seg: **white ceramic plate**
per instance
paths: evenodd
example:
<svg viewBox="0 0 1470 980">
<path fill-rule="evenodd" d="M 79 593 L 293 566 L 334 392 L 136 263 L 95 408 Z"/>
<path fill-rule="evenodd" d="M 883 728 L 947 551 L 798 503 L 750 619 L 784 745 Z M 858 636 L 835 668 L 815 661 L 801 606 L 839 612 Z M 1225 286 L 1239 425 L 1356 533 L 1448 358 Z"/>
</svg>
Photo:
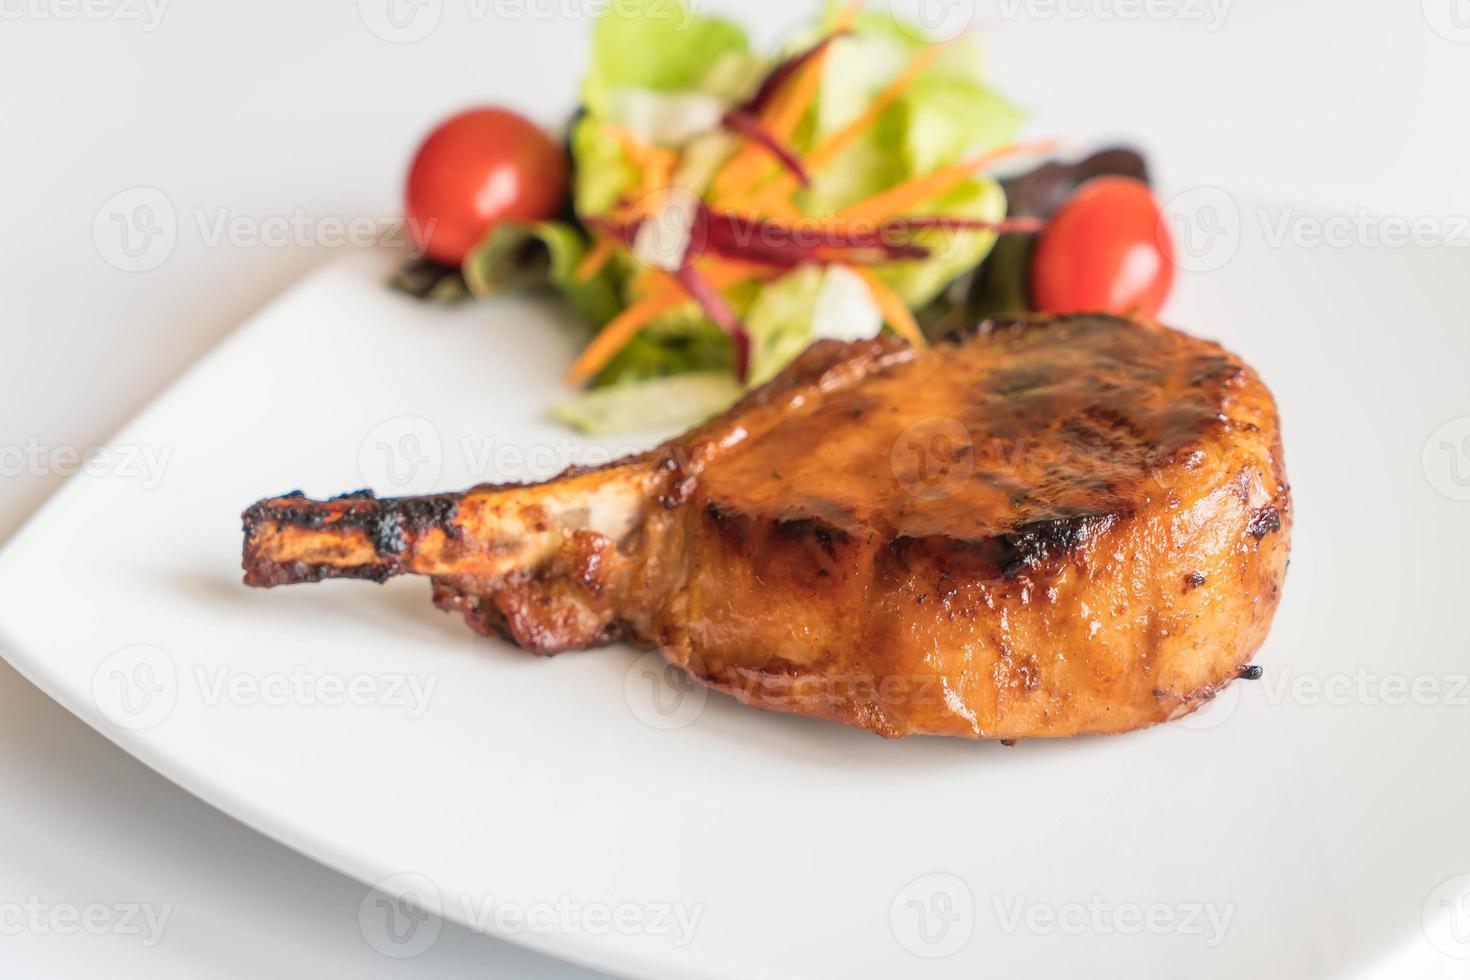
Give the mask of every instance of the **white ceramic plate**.
<svg viewBox="0 0 1470 980">
<path fill-rule="evenodd" d="M 239 511 L 254 499 L 298 487 L 315 496 L 371 485 L 387 494 L 547 475 L 589 447 L 541 419 L 575 343 L 554 312 L 527 301 L 439 312 L 383 290 L 386 256 L 353 260 L 319 273 L 250 322 L 113 440 L 114 451 L 67 485 L 0 556 L 0 640 L 25 675 L 132 753 L 237 818 L 336 868 L 516 942 L 615 972 L 652 977 L 928 977 L 1349 976 L 1390 955 L 1469 937 L 1453 916 L 1470 860 L 1465 586 L 1470 534 L 1470 442 L 1469 406 L 1466 257 L 1454 252 L 1271 249 L 1248 229 L 1232 258 L 1188 279 L 1169 319 L 1223 340 L 1259 367 L 1281 402 L 1298 518 L 1292 566 L 1276 627 L 1260 656 L 1267 680 L 1239 685 L 1194 719 L 1126 737 L 1001 745 L 930 739 L 889 742 L 830 724 L 747 710 L 722 697 L 682 692 L 626 647 L 543 660 L 478 637 L 429 605 L 426 582 L 337 583 L 260 592 L 239 584 Z M 390 955 L 410 955 L 433 941 L 436 921 L 373 895 L 362 903 L 363 937 Z"/>
</svg>

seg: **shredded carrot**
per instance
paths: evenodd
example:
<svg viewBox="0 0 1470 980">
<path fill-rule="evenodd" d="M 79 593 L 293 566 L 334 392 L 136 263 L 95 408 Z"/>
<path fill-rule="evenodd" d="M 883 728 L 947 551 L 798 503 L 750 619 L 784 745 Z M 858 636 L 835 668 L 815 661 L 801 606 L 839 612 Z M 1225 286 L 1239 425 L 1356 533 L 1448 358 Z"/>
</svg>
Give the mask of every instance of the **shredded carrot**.
<svg viewBox="0 0 1470 980">
<path fill-rule="evenodd" d="M 772 134 L 782 140 L 788 139 L 794 133 L 804 114 L 814 101 L 819 88 L 824 64 L 831 46 L 818 53 L 789 84 L 788 95 L 772 108 L 767 125 Z"/>
<path fill-rule="evenodd" d="M 578 357 L 564 378 L 569 385 L 579 385 L 597 373 L 652 320 L 690 301 L 688 296 L 666 271 L 646 266 L 651 273 L 648 282 L 656 287 L 652 293 L 630 305 L 600 330 Z M 742 262 L 712 261 L 701 264 L 701 270 L 710 284 L 719 289 L 730 288 L 756 275 L 751 266 Z"/>
<path fill-rule="evenodd" d="M 777 140 L 789 140 L 817 95 L 830 47 L 820 52 L 787 83 L 783 95 L 761 114 L 761 121 Z M 716 177 L 714 188 L 717 198 L 733 198 L 745 194 L 770 172 L 769 158 L 758 146 L 748 143 L 725 166 Z M 863 8 L 863 2 L 853 2 L 843 7 L 834 20 L 831 34 L 849 31 Z"/>
<path fill-rule="evenodd" d="M 677 161 L 673 154 L 661 151 L 661 155 L 653 157 L 645 170 L 641 184 L 634 192 L 634 199 L 631 205 L 623 211 L 621 220 L 628 223 L 658 212 L 661 208 L 671 184 L 673 171 Z"/>
<path fill-rule="evenodd" d="M 654 294 L 660 291 L 674 288 L 678 284 L 663 270 L 654 266 L 642 265 L 632 277 L 628 286 L 629 296 L 643 298 Z"/>
<path fill-rule="evenodd" d="M 672 175 L 678 160 L 677 155 L 666 151 L 658 151 L 660 155 L 653 157 L 644 171 L 640 183 L 620 199 L 619 204 L 605 218 L 617 225 L 630 225 L 658 212 L 662 206 L 672 185 Z"/>
<path fill-rule="evenodd" d="M 661 200 L 661 193 L 668 185 L 678 161 L 678 153 L 646 143 L 631 131 L 623 127 L 606 124 L 602 127 L 606 135 L 615 142 L 639 173 L 640 181 L 631 192 L 632 205 L 621 210 L 617 216 L 619 222 L 626 223 L 651 213 Z"/>
<path fill-rule="evenodd" d="M 925 339 L 909 307 L 901 297 L 884 283 L 872 270 L 859 266 L 850 267 L 864 281 L 885 322 L 914 346 L 921 347 L 926 345 Z"/>
<path fill-rule="evenodd" d="M 851 30 L 855 23 L 857 18 L 863 11 L 865 7 L 865 0 L 854 0 L 841 8 L 834 19 L 830 32 L 837 33 Z"/>
<path fill-rule="evenodd" d="M 579 282 L 585 282 L 596 276 L 611 258 L 614 252 L 613 240 L 608 235 L 597 235 L 593 246 L 585 255 L 574 271 L 573 278 Z"/>
<path fill-rule="evenodd" d="M 566 380 L 569 385 L 579 385 L 603 368 L 649 321 L 687 301 L 682 291 L 674 289 L 660 291 L 628 306 L 596 334 L 589 345 L 583 350 L 566 374 Z"/>
<path fill-rule="evenodd" d="M 826 50 L 801 68 L 772 108 L 761 113 L 761 122 L 775 139 L 787 140 L 814 99 L 818 88 Z M 741 150 L 718 172 L 713 187 L 717 198 L 733 198 L 744 194 L 772 170 L 768 152 L 753 141 L 747 140 Z"/>
<path fill-rule="evenodd" d="M 902 95 L 903 91 L 945 51 L 948 42 L 927 45 L 919 51 L 904 69 L 873 99 L 862 113 L 816 146 L 804 159 L 809 171 L 815 172 L 830 162 Z M 758 209 L 771 206 L 773 201 L 787 197 L 796 189 L 796 181 L 793 175 L 783 172 L 758 193 L 752 203 Z"/>
<path fill-rule="evenodd" d="M 838 216 L 881 222 L 945 193 L 975 173 L 1007 157 L 1030 152 L 1044 152 L 1056 147 L 1055 141 L 1033 141 L 1013 144 L 943 167 L 881 192 L 865 200 L 838 210 Z"/>
<path fill-rule="evenodd" d="M 743 193 L 743 188 L 758 179 L 761 173 L 760 165 L 765 158 L 763 150 L 751 141 L 742 140 L 742 145 L 718 171 L 712 184 L 712 196 L 718 199 L 731 197 Z"/>
<path fill-rule="evenodd" d="M 602 128 L 605 134 L 614 141 L 634 165 L 640 168 L 646 167 L 654 155 L 660 152 L 659 148 L 645 142 L 630 130 L 624 127 L 605 123 Z"/>
<path fill-rule="evenodd" d="M 868 126 L 872 125 L 885 110 L 902 95 L 903 91 L 947 49 L 947 42 L 930 44 L 921 49 L 895 79 L 870 102 L 864 112 L 814 148 L 809 155 L 809 164 L 815 169 L 829 162 Z"/>
<path fill-rule="evenodd" d="M 730 288 L 749 280 L 771 277 L 774 273 L 771 267 L 752 262 L 720 256 L 709 255 L 701 258 L 695 263 L 699 268 L 702 275 L 712 284 L 721 289 Z"/>
</svg>

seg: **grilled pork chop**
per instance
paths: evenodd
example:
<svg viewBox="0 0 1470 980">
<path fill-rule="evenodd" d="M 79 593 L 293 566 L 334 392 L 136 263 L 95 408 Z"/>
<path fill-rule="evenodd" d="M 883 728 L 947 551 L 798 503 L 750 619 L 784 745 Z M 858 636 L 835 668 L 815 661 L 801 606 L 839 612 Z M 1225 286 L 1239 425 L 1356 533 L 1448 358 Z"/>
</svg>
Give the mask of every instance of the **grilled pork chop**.
<svg viewBox="0 0 1470 980">
<path fill-rule="evenodd" d="M 1189 713 L 1237 676 L 1268 632 L 1286 567 L 1291 513 L 1274 401 L 1252 370 L 1222 348 L 1164 327 L 1099 314 L 986 322 L 961 337 L 921 350 L 887 337 L 857 343 L 818 342 L 775 379 L 717 418 L 643 455 L 535 485 L 483 485 L 462 493 L 382 500 L 365 491 L 319 502 L 294 494 L 259 501 L 244 513 L 244 581 L 258 587 L 350 576 L 380 581 L 404 572 L 431 576 L 435 604 L 462 613 L 473 630 L 502 633 L 530 651 L 546 654 L 626 640 L 653 647 L 705 683 L 754 706 L 822 717 L 892 737 L 918 733 L 1009 739 L 1127 731 Z"/>
</svg>

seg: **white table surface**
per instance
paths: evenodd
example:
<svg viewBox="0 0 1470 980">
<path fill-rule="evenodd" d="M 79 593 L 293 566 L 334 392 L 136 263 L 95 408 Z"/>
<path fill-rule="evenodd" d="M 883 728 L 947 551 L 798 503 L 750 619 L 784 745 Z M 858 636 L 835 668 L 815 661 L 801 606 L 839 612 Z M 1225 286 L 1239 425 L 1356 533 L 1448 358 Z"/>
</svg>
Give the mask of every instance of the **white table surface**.
<svg viewBox="0 0 1470 980">
<path fill-rule="evenodd" d="M 464 104 L 502 101 L 553 123 L 572 106 L 594 0 L 235 0 L 211 3 L 176 0 L 0 0 L 0 407 L 0 448 L 39 447 L 45 461 L 0 475 L 0 541 L 9 536 L 63 479 L 64 454 L 98 444 L 214 342 L 305 271 L 341 253 L 325 239 L 331 220 L 393 218 L 406 154 L 433 120 Z M 1111 0 L 977 0 L 974 19 L 988 26 L 997 80 L 1035 115 L 1034 131 L 1090 142 L 1116 135 L 1148 144 L 1163 176 L 1327 216 L 1441 217 L 1470 212 L 1470 139 L 1462 103 L 1470 85 L 1470 3 L 1460 0 Z M 393 963 L 372 950 L 356 926 L 363 887 L 286 850 L 195 800 L 116 749 L 0 664 L 0 906 L 139 903 L 172 909 L 160 942 L 146 947 L 138 936 L 0 931 L 0 975 L 22 977 L 362 977 L 584 977 L 593 975 L 447 925 L 426 954 Z M 147 271 L 125 272 L 105 262 L 92 231 L 116 195 L 141 186 L 160 190 L 177 217 L 178 237 L 166 261 Z M 780 37 L 807 9 L 787 1 L 705 2 L 701 8 L 735 11 L 765 40 Z M 1465 977 L 1464 966 L 1419 943 L 1382 976 Z M 213 238 L 220 220 L 262 229 L 274 217 L 306 229 L 277 244 Z M 388 1 L 434 28 L 412 44 L 379 38 Z M 969 18 L 969 3 L 926 0 L 931 11 Z"/>
</svg>

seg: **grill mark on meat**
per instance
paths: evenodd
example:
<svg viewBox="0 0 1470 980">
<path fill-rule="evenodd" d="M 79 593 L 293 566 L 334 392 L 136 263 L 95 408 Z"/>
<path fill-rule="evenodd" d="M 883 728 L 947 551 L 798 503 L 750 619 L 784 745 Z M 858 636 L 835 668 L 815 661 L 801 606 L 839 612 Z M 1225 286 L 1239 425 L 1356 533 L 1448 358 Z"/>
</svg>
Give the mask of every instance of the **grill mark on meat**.
<svg viewBox="0 0 1470 980">
<path fill-rule="evenodd" d="M 900 535 L 887 542 L 879 562 L 907 574 L 929 557 L 938 562 L 940 577 L 963 576 L 967 578 L 1012 580 L 1025 573 L 1038 571 L 1045 566 L 1059 566 L 1084 551 L 1090 541 L 1107 531 L 1122 515 L 1106 512 L 1038 520 L 1018 526 L 1006 533 L 974 539 L 941 536 L 921 537 Z"/>
<path fill-rule="evenodd" d="M 1244 374 L 1242 367 L 1223 355 L 1214 355 L 1201 358 L 1196 361 L 1188 382 L 1191 387 L 1198 387 L 1218 383 L 1233 383 Z"/>
<path fill-rule="evenodd" d="M 1274 506 L 1268 505 L 1253 512 L 1250 518 L 1247 529 L 1248 533 L 1258 541 L 1262 539 L 1269 533 L 1280 530 L 1282 524 L 1279 510 Z"/>
<path fill-rule="evenodd" d="M 837 546 L 852 541 L 852 536 L 847 532 L 815 517 L 782 518 L 775 521 L 775 532 L 778 537 L 795 542 L 814 540 L 826 554 L 829 559 L 835 559 L 837 554 Z"/>
<path fill-rule="evenodd" d="M 709 501 L 704 508 L 704 513 L 721 537 L 737 547 L 743 547 L 746 542 L 746 526 L 740 515 L 726 510 L 717 501 Z"/>
<path fill-rule="evenodd" d="M 457 515 L 460 498 L 458 494 L 380 499 L 370 490 L 358 490 L 331 498 L 328 503 L 341 504 L 338 508 L 324 508 L 307 499 L 299 489 L 279 497 L 261 501 L 247 509 L 242 516 L 243 528 L 247 538 L 268 523 L 314 530 L 360 530 L 372 541 L 378 554 L 386 559 L 396 557 L 404 551 L 409 539 L 435 527 L 452 538 L 459 533 L 453 521 Z"/>
<path fill-rule="evenodd" d="M 1009 550 L 1009 558 L 1002 566 L 1003 577 L 1012 578 L 1027 570 L 1033 569 L 1049 559 L 1060 560 L 1082 549 L 1088 541 L 1107 530 L 1119 517 L 1114 513 L 1099 513 L 1035 521 L 1018 527 L 1000 539 Z"/>
<path fill-rule="evenodd" d="M 258 563 L 249 570 L 246 579 L 248 585 L 270 587 L 279 585 L 311 583 L 338 578 L 365 580 L 381 584 L 399 572 L 392 565 L 374 563 L 345 565 L 322 562 L 291 561 L 279 562 L 266 560 Z"/>
</svg>

